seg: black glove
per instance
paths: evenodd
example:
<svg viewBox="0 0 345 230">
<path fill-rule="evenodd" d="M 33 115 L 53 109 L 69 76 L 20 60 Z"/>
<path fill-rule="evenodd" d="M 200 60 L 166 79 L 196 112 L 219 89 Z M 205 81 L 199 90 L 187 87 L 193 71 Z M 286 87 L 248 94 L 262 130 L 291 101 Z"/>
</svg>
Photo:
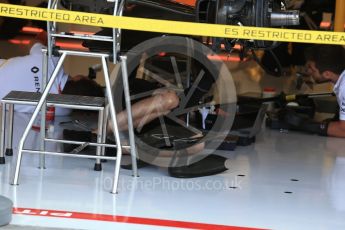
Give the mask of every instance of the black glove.
<svg viewBox="0 0 345 230">
<path fill-rule="evenodd" d="M 310 119 L 305 115 L 296 113 L 296 112 L 292 110 L 287 110 L 289 111 L 285 111 L 284 120 L 289 126 L 289 129 L 294 130 L 306 132 L 323 136 L 327 136 L 327 132 L 329 121 L 317 122 Z"/>
<path fill-rule="evenodd" d="M 300 127 L 297 127 L 298 130 L 307 132 L 320 135 L 323 136 L 327 136 L 328 134 L 327 135 L 328 126 L 329 122 L 317 122 L 309 120 L 309 121 L 304 122 Z"/>
</svg>

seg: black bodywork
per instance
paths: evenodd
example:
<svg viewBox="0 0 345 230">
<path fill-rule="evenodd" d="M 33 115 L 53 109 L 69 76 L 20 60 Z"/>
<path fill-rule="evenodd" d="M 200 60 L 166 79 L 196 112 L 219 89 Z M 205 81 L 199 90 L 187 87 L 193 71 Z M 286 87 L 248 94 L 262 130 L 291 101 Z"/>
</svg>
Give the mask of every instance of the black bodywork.
<svg viewBox="0 0 345 230">
<path fill-rule="evenodd" d="M 124 12 L 124 16 L 143 18 L 160 19 L 166 20 L 183 21 L 193 22 L 196 20 L 193 6 L 192 7 L 176 3 L 172 1 L 161 0 L 155 1 L 143 1 L 128 1 L 125 8 Z M 126 30 L 122 30 L 122 35 L 121 46 L 123 50 L 127 50 L 138 44 L 143 41 L 147 40 L 154 37 L 161 36 L 162 34 L 147 32 Z"/>
<path fill-rule="evenodd" d="M 184 5 L 173 1 L 162 0 L 152 1 L 147 0 L 137 1 L 126 1 L 123 14 L 125 16 L 132 17 L 156 19 L 179 21 L 194 22 L 196 21 L 195 8 L 191 6 Z M 122 52 L 126 52 L 136 45 L 142 42 L 155 37 L 162 36 L 163 34 L 158 33 L 138 31 L 126 30 L 122 30 L 121 49 Z M 114 5 L 113 3 L 108 4 L 109 8 L 106 8 L 103 4 L 103 8 L 100 6 L 93 8 L 79 6 L 75 6 L 70 9 L 90 12 L 97 11 L 103 13 L 112 14 L 114 10 L 110 7 Z M 108 50 L 112 49 L 112 43 L 86 41 L 83 45 L 93 50 L 102 49 Z M 96 34 L 101 35 L 111 36 L 112 32 L 112 28 L 104 28 Z"/>
<path fill-rule="evenodd" d="M 194 6 L 185 5 L 173 0 L 125 0 L 123 16 L 143 18 L 157 19 L 178 21 L 208 23 L 244 26 L 267 27 L 276 27 L 292 25 L 297 25 L 299 22 L 299 15 L 297 11 L 289 11 L 285 9 L 285 0 L 197 0 Z M 65 8 L 78 11 L 108 14 L 113 14 L 114 3 L 100 0 L 96 1 L 92 0 L 62 0 L 61 3 Z M 123 30 L 122 49 L 127 50 L 141 42 L 153 37 L 160 36 L 160 34 L 147 32 L 129 31 Z M 243 44 L 248 47 L 255 48 L 266 48 L 271 46 L 273 42 L 257 41 L 244 41 Z M 226 47 L 231 47 L 236 39 L 225 39 Z M 105 29 L 99 33 L 104 35 L 111 34 L 111 29 Z M 88 42 L 87 47 L 94 46 Z"/>
</svg>

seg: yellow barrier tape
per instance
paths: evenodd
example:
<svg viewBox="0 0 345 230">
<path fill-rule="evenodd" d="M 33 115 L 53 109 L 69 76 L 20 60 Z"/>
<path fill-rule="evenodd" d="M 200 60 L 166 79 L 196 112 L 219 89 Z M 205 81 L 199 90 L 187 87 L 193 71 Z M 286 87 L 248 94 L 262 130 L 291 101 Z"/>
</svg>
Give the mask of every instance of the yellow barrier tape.
<svg viewBox="0 0 345 230">
<path fill-rule="evenodd" d="M 255 27 L 248 27 L 210 24 L 173 21 L 150 19 L 127 17 L 121 17 L 108 15 L 61 10 L 52 10 L 41 8 L 0 3 L 0 16 L 28 19 L 36 20 L 51 21 L 74 24 L 78 24 L 92 26 L 124 29 L 133 30 L 187 35 L 205 36 L 227 38 L 234 38 L 256 40 L 263 40 L 287 42 L 318 43 L 316 44 L 332 44 L 345 45 L 345 32 L 331 32 L 319 31 L 299 30 Z"/>
</svg>

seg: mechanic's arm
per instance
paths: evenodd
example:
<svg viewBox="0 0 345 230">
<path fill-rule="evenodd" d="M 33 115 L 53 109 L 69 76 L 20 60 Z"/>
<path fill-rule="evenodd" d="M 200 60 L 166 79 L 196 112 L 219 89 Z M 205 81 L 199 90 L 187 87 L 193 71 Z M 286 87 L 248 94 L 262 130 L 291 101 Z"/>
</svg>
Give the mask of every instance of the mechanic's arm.
<svg viewBox="0 0 345 230">
<path fill-rule="evenodd" d="M 338 121 L 334 121 L 329 123 L 327 131 L 328 136 L 339 137 L 345 138 L 345 120 L 342 120 Z"/>
<path fill-rule="evenodd" d="M 327 132 L 328 136 L 339 137 L 345 138 L 345 106 L 344 95 L 340 95 L 338 99 L 339 109 L 339 113 L 338 120 L 334 121 L 331 121 L 328 126 Z M 339 101 L 339 98 L 343 99 Z"/>
</svg>

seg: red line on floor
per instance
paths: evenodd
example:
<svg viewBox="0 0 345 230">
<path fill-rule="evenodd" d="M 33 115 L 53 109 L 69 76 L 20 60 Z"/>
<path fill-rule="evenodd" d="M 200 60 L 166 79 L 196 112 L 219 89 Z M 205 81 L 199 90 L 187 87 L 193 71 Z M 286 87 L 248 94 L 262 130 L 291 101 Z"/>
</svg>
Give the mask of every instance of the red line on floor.
<svg viewBox="0 0 345 230">
<path fill-rule="evenodd" d="M 27 215 L 48 217 L 52 217 L 72 219 L 94 220 L 97 221 L 104 221 L 120 223 L 137 224 L 155 226 L 168 227 L 183 228 L 188 229 L 219 230 L 260 230 L 262 229 L 255 228 L 241 227 L 211 224 L 191 222 L 182 221 L 168 220 L 148 218 L 135 217 L 125 216 L 116 216 L 104 214 L 97 214 L 89 213 L 75 212 L 52 210 L 41 209 L 23 208 L 13 208 L 13 214 L 20 215 Z"/>
</svg>

